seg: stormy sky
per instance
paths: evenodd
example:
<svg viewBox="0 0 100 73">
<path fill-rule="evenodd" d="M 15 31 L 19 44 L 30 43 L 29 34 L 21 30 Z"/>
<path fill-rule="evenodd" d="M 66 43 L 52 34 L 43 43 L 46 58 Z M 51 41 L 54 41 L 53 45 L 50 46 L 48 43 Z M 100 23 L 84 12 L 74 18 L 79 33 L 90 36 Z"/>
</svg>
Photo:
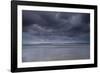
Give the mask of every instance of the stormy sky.
<svg viewBox="0 0 100 73">
<path fill-rule="evenodd" d="M 42 11 L 35 11 L 23 10 L 22 13 L 22 30 L 23 28 L 22 32 L 22 36 L 23 44 L 26 44 L 41 43 L 49 42 L 56 43 L 62 42 L 67 43 L 89 43 L 90 39 L 90 14 L 86 13 L 81 13 L 65 12 L 58 12 Z"/>
</svg>

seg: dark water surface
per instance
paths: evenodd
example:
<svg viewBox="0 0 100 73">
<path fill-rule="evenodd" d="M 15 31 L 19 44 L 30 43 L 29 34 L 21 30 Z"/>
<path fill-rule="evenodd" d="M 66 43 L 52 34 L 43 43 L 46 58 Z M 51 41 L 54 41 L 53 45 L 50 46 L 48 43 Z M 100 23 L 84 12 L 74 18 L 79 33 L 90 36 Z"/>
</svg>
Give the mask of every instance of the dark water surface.
<svg viewBox="0 0 100 73">
<path fill-rule="evenodd" d="M 85 59 L 89 59 L 90 57 L 90 48 L 89 44 L 66 44 L 62 45 L 58 44 L 59 45 L 55 44 L 55 45 L 50 44 L 52 45 L 48 44 L 39 44 L 35 45 L 37 44 L 33 45 L 35 44 L 30 45 L 26 44 L 27 45 L 23 45 L 22 54 L 22 61 L 24 62 L 28 62 L 43 61 L 48 61 L 63 60 L 70 60 Z"/>
</svg>

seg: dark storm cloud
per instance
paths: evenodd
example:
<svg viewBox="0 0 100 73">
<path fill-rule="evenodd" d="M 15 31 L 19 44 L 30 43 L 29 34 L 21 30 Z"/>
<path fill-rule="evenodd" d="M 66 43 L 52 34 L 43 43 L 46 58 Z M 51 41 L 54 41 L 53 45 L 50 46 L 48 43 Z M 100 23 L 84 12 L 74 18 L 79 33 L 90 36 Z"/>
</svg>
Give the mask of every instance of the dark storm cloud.
<svg viewBox="0 0 100 73">
<path fill-rule="evenodd" d="M 40 36 L 38 37 L 43 40 L 44 39 L 53 39 L 53 40 L 58 38 L 59 39 L 64 40 L 68 40 L 73 39 L 70 41 L 75 40 L 81 41 L 79 40 L 81 40 L 89 42 L 89 37 L 90 29 L 89 25 L 90 27 L 90 15 L 86 13 L 76 13 L 60 12 L 55 12 L 39 11 L 29 11 L 23 10 L 22 14 L 23 18 L 23 33 L 24 31 L 23 35 L 25 36 L 22 37 L 27 37 L 28 40 L 29 38 L 30 37 L 32 38 L 30 39 L 35 39 L 32 37 L 38 36 L 36 37 Z M 29 37 L 28 37 L 25 35 L 30 35 Z"/>
</svg>

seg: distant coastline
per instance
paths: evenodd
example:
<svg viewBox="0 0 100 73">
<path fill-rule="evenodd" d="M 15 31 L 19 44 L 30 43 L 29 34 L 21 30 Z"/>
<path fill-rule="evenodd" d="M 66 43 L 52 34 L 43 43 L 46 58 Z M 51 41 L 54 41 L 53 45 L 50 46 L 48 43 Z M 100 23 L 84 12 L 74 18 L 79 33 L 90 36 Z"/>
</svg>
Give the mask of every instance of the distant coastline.
<svg viewBox="0 0 100 73">
<path fill-rule="evenodd" d="M 74 45 L 72 46 L 77 45 L 77 46 L 80 45 L 90 45 L 90 43 L 36 43 L 32 44 L 21 44 L 24 46 L 43 46 L 50 45 L 54 46 L 52 45 L 57 46 L 55 45 L 60 46 L 70 46 Z"/>
</svg>

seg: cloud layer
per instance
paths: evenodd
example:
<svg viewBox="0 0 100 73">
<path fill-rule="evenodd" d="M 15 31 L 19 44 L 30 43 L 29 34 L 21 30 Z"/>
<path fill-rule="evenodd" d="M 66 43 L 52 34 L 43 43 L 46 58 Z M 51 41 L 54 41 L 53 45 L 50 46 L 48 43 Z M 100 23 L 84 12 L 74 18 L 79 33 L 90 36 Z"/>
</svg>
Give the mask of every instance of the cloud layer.
<svg viewBox="0 0 100 73">
<path fill-rule="evenodd" d="M 23 28 L 23 43 L 28 43 L 43 42 L 65 42 L 70 43 L 74 42 L 79 43 L 77 42 L 85 43 L 83 42 L 88 43 L 89 43 L 90 33 L 90 14 L 86 13 L 77 13 L 61 12 L 55 12 L 39 11 L 31 11 L 23 10 L 22 12 Z"/>
</svg>

